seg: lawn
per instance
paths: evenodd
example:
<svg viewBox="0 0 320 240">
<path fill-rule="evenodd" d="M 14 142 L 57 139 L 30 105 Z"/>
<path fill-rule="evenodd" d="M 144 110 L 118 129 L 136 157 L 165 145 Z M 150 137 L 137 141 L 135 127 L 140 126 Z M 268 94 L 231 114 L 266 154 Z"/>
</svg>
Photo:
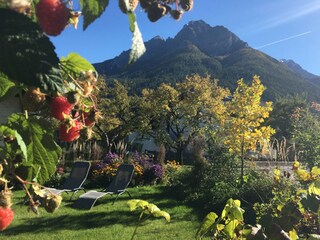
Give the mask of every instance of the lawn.
<svg viewBox="0 0 320 240">
<path fill-rule="evenodd" d="M 48 213 L 41 207 L 39 216 L 27 211 L 27 206 L 22 205 L 24 195 L 24 191 L 16 191 L 14 194 L 14 204 L 12 208 L 15 212 L 15 216 L 13 221 L 7 229 L 0 233 L 0 239 L 17 239 L 21 240 L 26 239 L 30 240 L 65 239 L 116 239 L 128 239 L 130 240 L 139 216 L 139 212 L 130 212 L 126 203 L 129 198 L 126 194 L 120 197 L 116 203 L 112 206 L 112 198 L 109 196 L 101 197 L 92 210 L 77 210 L 72 208 L 73 201 L 69 201 L 68 195 L 63 193 L 64 200 L 61 207 L 53 214 Z M 198 216 L 194 209 L 182 204 L 177 200 L 171 197 L 173 194 L 166 188 L 161 186 L 138 187 L 128 189 L 132 194 L 133 198 L 142 199 L 155 204 L 162 210 L 167 211 L 171 216 L 171 222 L 167 223 L 164 218 L 158 219 L 151 218 L 142 224 L 138 229 L 135 239 L 144 240 L 155 239 L 159 240 L 164 239 L 181 239 L 185 240 L 190 239 L 194 239 L 195 234 L 200 223 Z"/>
</svg>

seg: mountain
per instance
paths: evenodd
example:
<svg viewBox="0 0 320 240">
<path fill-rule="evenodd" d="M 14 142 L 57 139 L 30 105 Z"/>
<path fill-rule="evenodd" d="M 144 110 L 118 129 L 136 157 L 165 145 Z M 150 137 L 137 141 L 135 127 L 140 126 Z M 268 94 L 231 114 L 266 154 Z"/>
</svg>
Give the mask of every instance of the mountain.
<svg viewBox="0 0 320 240">
<path fill-rule="evenodd" d="M 153 88 L 164 82 L 173 84 L 182 81 L 186 75 L 197 73 L 201 75 L 209 74 L 213 77 L 219 79 L 219 84 L 234 90 L 238 79 L 242 78 L 249 83 L 254 75 L 259 75 L 262 82 L 267 88 L 263 96 L 264 100 L 275 100 L 277 96 L 284 96 L 290 94 L 308 93 L 309 100 L 320 100 L 320 85 L 318 85 L 304 75 L 291 69 L 288 65 L 252 48 L 233 33 L 223 26 L 218 26 L 212 27 L 203 21 L 189 21 L 174 38 L 169 38 L 165 40 L 158 35 L 145 43 L 147 51 L 140 59 L 133 64 L 128 65 L 129 51 L 125 51 L 115 58 L 99 63 L 94 64 L 97 71 L 101 74 L 106 75 L 108 79 L 117 79 L 127 83 L 131 88 L 133 92 L 138 92 L 144 87 Z"/>
<path fill-rule="evenodd" d="M 290 59 L 288 60 L 284 59 L 280 59 L 280 62 L 286 65 L 288 68 L 302 77 L 308 80 L 312 83 L 318 86 L 320 86 L 320 76 L 315 75 L 311 73 L 310 73 L 304 69 L 298 64 L 292 60 Z"/>
</svg>

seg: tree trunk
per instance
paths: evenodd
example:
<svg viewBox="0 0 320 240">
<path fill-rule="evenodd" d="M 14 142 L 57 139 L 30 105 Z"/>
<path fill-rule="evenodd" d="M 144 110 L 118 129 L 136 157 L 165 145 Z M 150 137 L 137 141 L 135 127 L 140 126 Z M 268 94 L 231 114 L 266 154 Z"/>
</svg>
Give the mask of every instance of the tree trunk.
<svg viewBox="0 0 320 240">
<path fill-rule="evenodd" d="M 166 149 L 165 144 L 161 143 L 159 147 L 158 160 L 159 164 L 160 163 L 163 167 L 165 163 Z"/>
<path fill-rule="evenodd" d="M 183 160 L 184 156 L 183 155 L 184 147 L 183 143 L 180 142 L 178 147 L 177 150 L 178 156 L 178 160 L 181 164 L 182 166 L 184 163 L 184 158 Z"/>
</svg>

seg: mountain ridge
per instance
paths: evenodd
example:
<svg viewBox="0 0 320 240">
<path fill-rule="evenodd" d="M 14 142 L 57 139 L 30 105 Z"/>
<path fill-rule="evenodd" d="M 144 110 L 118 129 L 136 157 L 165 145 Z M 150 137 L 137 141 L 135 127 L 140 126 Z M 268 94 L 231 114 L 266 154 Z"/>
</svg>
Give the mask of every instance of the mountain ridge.
<svg viewBox="0 0 320 240">
<path fill-rule="evenodd" d="M 138 92 L 143 88 L 147 87 L 152 88 L 156 87 L 163 82 L 174 84 L 184 79 L 186 75 L 197 73 L 201 75 L 209 74 L 214 78 L 218 78 L 220 85 L 227 87 L 234 91 L 237 80 L 242 78 L 249 83 L 254 75 L 259 75 L 262 82 L 267 88 L 263 97 L 266 100 L 275 100 L 277 97 L 289 94 L 296 94 L 307 92 L 310 100 L 320 100 L 320 85 L 312 78 L 306 78 L 306 73 L 296 71 L 286 64 L 271 57 L 264 53 L 252 48 L 233 33 L 223 26 L 217 26 L 213 27 L 201 20 L 198 21 L 192 21 L 187 24 L 178 32 L 174 38 L 163 39 L 159 36 L 154 37 L 145 43 L 147 51 L 144 55 L 133 64 L 127 65 L 129 51 L 125 51 L 116 57 L 94 65 L 99 73 L 107 75 L 109 79 L 113 78 L 124 82 L 130 86 L 133 93 Z"/>
</svg>

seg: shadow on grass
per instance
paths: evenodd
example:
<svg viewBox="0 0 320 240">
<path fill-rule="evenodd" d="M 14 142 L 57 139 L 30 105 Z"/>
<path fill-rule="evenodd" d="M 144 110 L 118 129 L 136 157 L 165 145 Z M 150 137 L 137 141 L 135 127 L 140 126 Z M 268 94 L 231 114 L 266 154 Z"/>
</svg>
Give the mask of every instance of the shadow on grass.
<svg viewBox="0 0 320 240">
<path fill-rule="evenodd" d="M 75 215 L 61 215 L 57 216 L 53 215 L 49 217 L 45 216 L 44 217 L 28 218 L 23 219 L 22 223 L 16 226 L 11 227 L 10 231 L 1 233 L 4 236 L 12 236 L 21 234 L 26 233 L 48 232 L 52 232 L 64 230 L 78 230 L 94 228 L 100 228 L 116 224 L 129 225 L 134 225 L 137 220 L 137 215 L 124 210 L 119 210 L 115 211 L 93 212 L 84 211 L 80 211 Z"/>
</svg>

